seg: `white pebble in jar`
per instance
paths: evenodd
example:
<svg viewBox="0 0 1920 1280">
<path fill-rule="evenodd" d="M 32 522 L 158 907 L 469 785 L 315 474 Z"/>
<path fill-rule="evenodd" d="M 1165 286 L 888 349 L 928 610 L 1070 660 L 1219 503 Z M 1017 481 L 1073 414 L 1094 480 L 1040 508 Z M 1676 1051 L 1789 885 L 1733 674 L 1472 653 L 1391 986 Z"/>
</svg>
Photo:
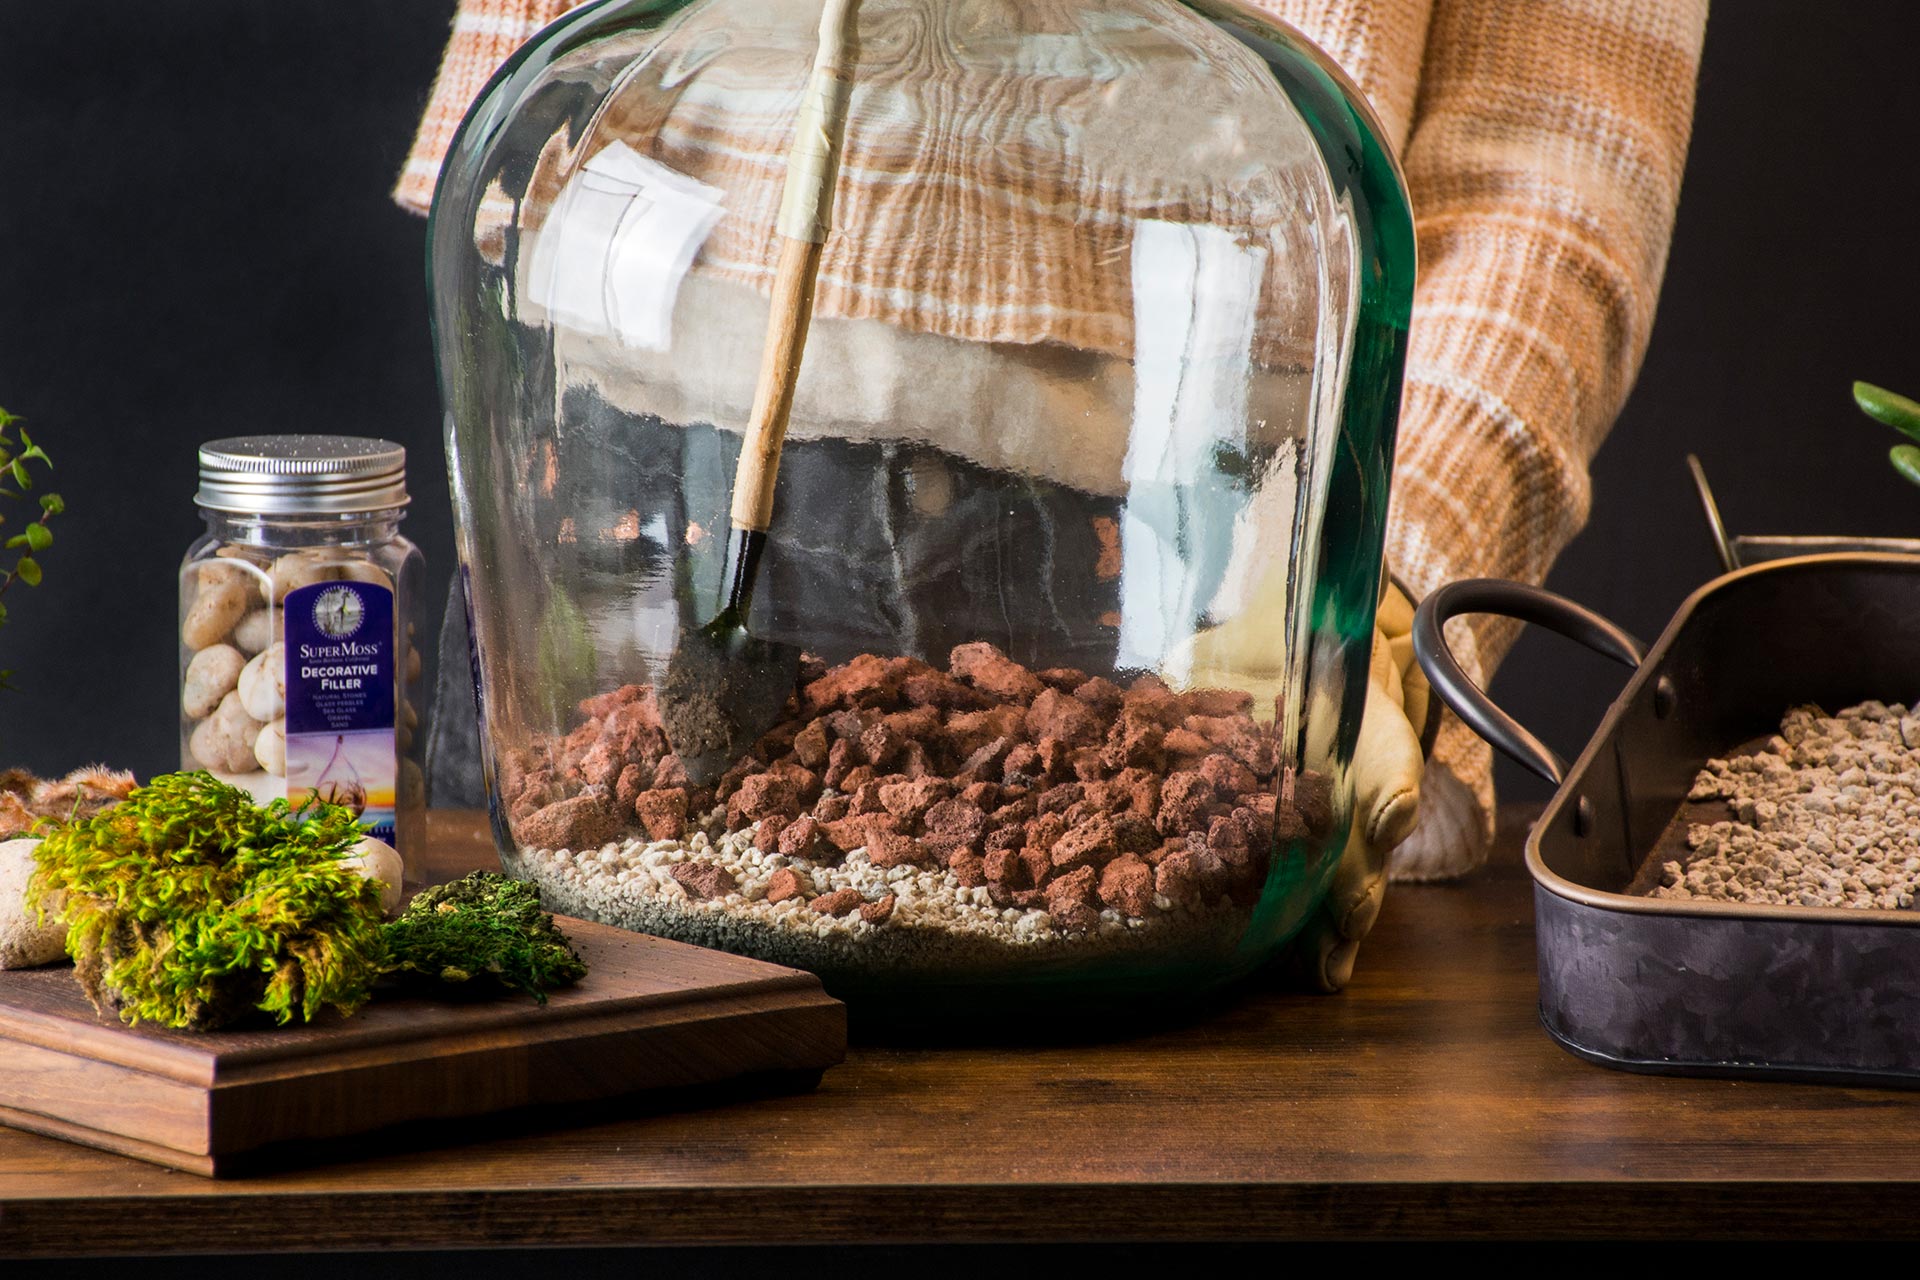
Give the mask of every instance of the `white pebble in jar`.
<svg viewBox="0 0 1920 1280">
<path fill-rule="evenodd" d="M 284 643 L 274 643 L 247 662 L 237 679 L 236 686 L 240 701 L 249 716 L 260 722 L 273 720 L 284 713 L 286 669 Z"/>
<path fill-rule="evenodd" d="M 255 741 L 255 757 L 262 770 L 275 777 L 284 779 L 286 772 L 286 744 L 284 719 L 275 719 L 262 727 Z"/>
<path fill-rule="evenodd" d="M 183 685 L 182 709 L 189 718 L 198 720 L 211 715 L 218 707 L 222 699 L 236 688 L 246 664 L 246 659 L 239 649 L 225 644 L 213 644 L 197 652 L 189 663 Z"/>
<path fill-rule="evenodd" d="M 225 695 L 216 711 L 195 725 L 189 739 L 189 750 L 193 759 L 193 766 L 225 774 L 238 774 L 251 771 L 255 765 L 254 751 L 261 724 L 248 717 L 239 703 L 237 692 L 230 692 Z"/>
<path fill-rule="evenodd" d="M 189 578 L 198 590 L 221 587 L 238 587 L 245 593 L 250 603 L 258 603 L 262 598 L 262 578 L 257 569 L 244 559 L 224 557 L 196 565 Z"/>
<path fill-rule="evenodd" d="M 224 743 L 224 767 L 227 772 L 236 773 L 246 772 L 253 767 L 255 742 L 264 723 L 249 715 L 235 690 L 227 694 L 211 719 L 217 734 Z"/>
<path fill-rule="evenodd" d="M 337 566 L 327 563 L 310 550 L 286 554 L 275 561 L 270 571 L 274 604 L 280 604 L 294 590 L 321 582 L 336 580 L 341 576 Z"/>
<path fill-rule="evenodd" d="M 248 611 L 251 591 L 242 582 L 226 579 L 205 584 L 194 594 L 182 625 L 181 639 L 188 649 L 197 651 L 222 641 Z"/>
<path fill-rule="evenodd" d="M 339 579 L 355 581 L 391 588 L 392 584 L 390 576 L 379 566 L 365 560 L 356 560 L 334 565 Z"/>
<path fill-rule="evenodd" d="M 277 611 L 270 607 L 262 607 L 247 613 L 233 630 L 232 644 L 242 653 L 250 656 L 260 653 L 281 638 L 282 628 Z"/>
</svg>

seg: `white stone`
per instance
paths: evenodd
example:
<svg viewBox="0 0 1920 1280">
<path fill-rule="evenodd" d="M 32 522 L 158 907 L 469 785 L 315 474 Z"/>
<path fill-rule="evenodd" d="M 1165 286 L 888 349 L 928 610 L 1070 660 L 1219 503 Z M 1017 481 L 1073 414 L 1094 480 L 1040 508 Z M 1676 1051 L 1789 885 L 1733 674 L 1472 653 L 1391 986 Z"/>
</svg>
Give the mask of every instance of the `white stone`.
<svg viewBox="0 0 1920 1280">
<path fill-rule="evenodd" d="M 51 913 L 46 924 L 39 923 L 37 911 L 29 908 L 25 898 L 28 881 L 35 869 L 34 852 L 40 842 L 37 838 L 8 840 L 0 844 L 0 969 L 16 969 L 43 966 L 65 958 L 65 927 Z"/>
<path fill-rule="evenodd" d="M 351 849 L 343 863 L 365 879 L 378 882 L 380 886 L 380 899 L 382 910 L 390 916 L 398 911 L 403 893 L 404 867 L 398 852 L 385 842 L 367 836 Z"/>
</svg>

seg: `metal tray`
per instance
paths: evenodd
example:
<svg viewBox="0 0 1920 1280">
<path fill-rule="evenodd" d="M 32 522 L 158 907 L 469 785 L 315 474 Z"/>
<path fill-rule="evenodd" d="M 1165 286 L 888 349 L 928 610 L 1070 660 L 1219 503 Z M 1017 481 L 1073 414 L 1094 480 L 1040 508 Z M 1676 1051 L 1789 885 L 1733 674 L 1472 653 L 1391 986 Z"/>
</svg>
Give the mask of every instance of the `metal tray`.
<svg viewBox="0 0 1920 1280">
<path fill-rule="evenodd" d="M 1920 1087 L 1920 911 L 1828 909 L 1664 901 L 1623 892 L 1682 803 L 1701 764 L 1741 743 L 1774 732 L 1788 707 L 1809 701 L 1833 709 L 1868 699 L 1911 702 L 1920 695 L 1920 555 L 1827 554 L 1772 561 L 1716 578 L 1685 600 L 1651 651 L 1599 616 L 1539 588 L 1490 579 L 1455 583 L 1432 594 L 1417 611 L 1415 650 L 1438 696 L 1491 744 L 1559 787 L 1526 841 L 1526 863 L 1534 881 L 1541 1021 L 1559 1043 L 1590 1062 L 1633 1071 Z M 1571 768 L 1488 699 L 1454 661 L 1441 635 L 1448 618 L 1469 613 L 1497 613 L 1547 626 L 1637 668 Z"/>
</svg>

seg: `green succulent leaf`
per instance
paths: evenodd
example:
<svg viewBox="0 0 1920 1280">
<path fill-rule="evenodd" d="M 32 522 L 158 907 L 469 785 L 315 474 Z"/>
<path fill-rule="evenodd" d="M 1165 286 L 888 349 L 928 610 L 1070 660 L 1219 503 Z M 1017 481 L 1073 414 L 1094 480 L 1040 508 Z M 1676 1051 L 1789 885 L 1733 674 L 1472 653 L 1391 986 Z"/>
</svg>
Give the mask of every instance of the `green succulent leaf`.
<svg viewBox="0 0 1920 1280">
<path fill-rule="evenodd" d="M 43 523 L 36 522 L 26 526 L 24 532 L 17 536 L 34 554 L 43 551 L 53 543 L 53 536 Z M 12 546 L 14 540 L 9 540 L 8 546 Z"/>
<path fill-rule="evenodd" d="M 1894 469 L 1911 483 L 1920 486 L 1920 447 L 1912 444 L 1902 444 L 1893 447 L 1889 456 Z"/>
<path fill-rule="evenodd" d="M 11 461 L 8 468 L 15 483 L 22 492 L 32 489 L 32 483 L 23 461 L 17 457 Z"/>
<path fill-rule="evenodd" d="M 1856 381 L 1853 385 L 1853 396 L 1858 407 L 1870 417 L 1901 432 L 1920 443 L 1920 404 L 1909 398 L 1868 383 Z"/>
<path fill-rule="evenodd" d="M 58 493 L 47 493 L 40 496 L 39 502 L 44 515 L 51 516 L 56 516 L 64 513 L 65 509 L 64 501 Z"/>
<path fill-rule="evenodd" d="M 36 560 L 29 556 L 23 556 L 16 565 L 15 574 L 30 587 L 37 587 L 42 582 L 42 569 Z"/>
</svg>

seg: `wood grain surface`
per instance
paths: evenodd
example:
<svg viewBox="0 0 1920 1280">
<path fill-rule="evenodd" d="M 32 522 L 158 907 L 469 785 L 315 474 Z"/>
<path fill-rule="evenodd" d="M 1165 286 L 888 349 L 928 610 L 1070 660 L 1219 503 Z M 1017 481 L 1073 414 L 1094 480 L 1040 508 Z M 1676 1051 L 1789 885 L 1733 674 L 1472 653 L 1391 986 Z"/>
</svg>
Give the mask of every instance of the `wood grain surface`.
<svg viewBox="0 0 1920 1280">
<path fill-rule="evenodd" d="M 1634 1076 L 1586 1065 L 1554 1046 L 1536 1025 L 1529 884 L 1516 863 L 1522 824 L 1508 820 L 1495 864 L 1459 886 L 1394 888 L 1348 992 L 1331 998 L 1258 988 L 1227 1009 L 1181 1027 L 1134 1030 L 1101 1044 L 934 1047 L 859 1045 L 810 1095 L 720 1099 L 701 1109 L 579 1116 L 571 1127 L 484 1138 L 217 1183 L 19 1132 L 0 1131 L 0 1253 L 113 1252 L 814 1241 L 1209 1240 L 1352 1237 L 1873 1237 L 1920 1231 L 1920 1147 L 1911 1136 L 1920 1096 L 1890 1091 Z M 444 874 L 488 857 L 484 826 L 475 815 L 436 815 L 436 868 Z"/>
</svg>

